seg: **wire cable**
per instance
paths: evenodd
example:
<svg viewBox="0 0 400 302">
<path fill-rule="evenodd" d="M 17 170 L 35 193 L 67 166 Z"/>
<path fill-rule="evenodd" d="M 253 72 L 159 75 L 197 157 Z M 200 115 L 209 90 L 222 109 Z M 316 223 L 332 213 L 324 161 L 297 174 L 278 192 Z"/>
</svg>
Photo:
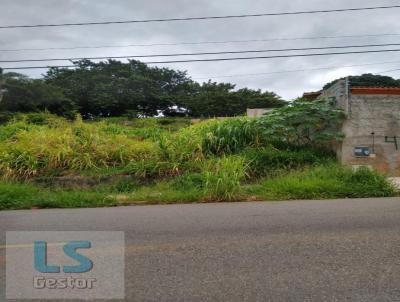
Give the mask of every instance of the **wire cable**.
<svg viewBox="0 0 400 302">
<path fill-rule="evenodd" d="M 304 54 L 281 55 L 271 56 L 245 57 L 231 58 L 202 59 L 184 60 L 168 61 L 146 62 L 142 63 L 149 64 L 165 64 L 176 63 L 199 62 L 204 62 L 227 61 L 245 60 L 266 59 L 282 58 L 303 57 L 322 56 L 337 55 L 356 54 L 373 53 L 396 52 L 400 52 L 400 49 L 390 49 L 386 50 L 373 50 L 361 51 L 339 52 L 320 53 Z M 63 65 L 59 66 L 35 66 L 13 67 L 2 67 L 3 70 L 9 70 L 13 69 L 17 70 L 28 69 L 36 69 L 59 68 L 72 68 L 77 66 L 75 65 Z"/>
<path fill-rule="evenodd" d="M 371 34 L 349 35 L 326 36 L 304 37 L 273 38 L 260 39 L 238 40 L 212 41 L 191 42 L 169 43 L 138 44 L 112 45 L 87 46 L 63 47 L 36 48 L 10 49 L 0 49 L 0 52 L 8 52 L 31 51 L 63 50 L 86 49 L 116 48 L 139 47 L 171 46 L 188 45 L 196 45 L 219 44 L 249 43 L 258 42 L 287 41 L 306 40 L 333 39 L 352 38 L 373 37 L 400 36 L 400 33 L 385 33 L 383 34 Z"/>
<path fill-rule="evenodd" d="M 349 8 L 316 10 L 303 11 L 281 12 L 271 13 L 249 14 L 234 15 L 216 16 L 190 17 L 175 18 L 155 19 L 132 20 L 116 21 L 89 22 L 66 23 L 23 25 L 6 25 L 0 26 L 0 29 L 31 28 L 56 27 L 79 26 L 104 25 L 117 24 L 140 23 L 168 22 L 184 21 L 207 20 L 226 19 L 258 17 L 278 16 L 293 15 L 315 14 L 324 13 L 333 13 L 344 12 L 365 11 L 385 9 L 389 9 L 400 8 L 400 5 L 392 5 L 388 6 L 381 6 L 367 7 Z"/>
<path fill-rule="evenodd" d="M 7 60 L 0 60 L 0 63 L 10 63 L 33 62 L 62 61 L 67 61 L 92 60 L 108 59 L 141 58 L 164 57 L 194 56 L 213 55 L 233 54 L 254 53 L 276 52 L 297 51 L 319 50 L 336 49 L 358 48 L 377 47 L 400 46 L 400 43 L 387 43 L 385 44 L 375 44 L 353 45 L 332 46 L 322 47 L 295 48 L 279 49 L 250 50 L 231 51 L 209 52 L 186 53 L 164 54 L 138 55 L 114 56 L 81 57 L 58 58 L 38 59 L 29 59 Z"/>
<path fill-rule="evenodd" d="M 227 58 L 205 59 L 180 60 L 168 61 L 163 61 L 143 62 L 149 64 L 165 64 L 178 63 L 201 62 L 207 62 L 228 61 L 247 60 L 266 59 L 285 58 L 302 57 L 323 56 L 336 55 L 357 54 L 372 53 L 395 52 L 400 52 L 400 49 L 390 49 L 386 50 L 372 50 L 360 51 L 338 52 L 321 53 L 305 54 L 279 55 L 269 56 L 245 57 Z"/>
<path fill-rule="evenodd" d="M 338 66 L 332 66 L 312 68 L 308 68 L 278 71 L 259 73 L 239 74 L 225 75 L 207 76 L 209 77 L 203 76 L 205 77 L 193 77 L 194 80 L 202 80 L 216 78 L 231 78 L 240 77 L 255 76 L 268 75 L 286 73 L 292 73 L 310 71 L 322 70 L 333 69 L 344 68 L 357 67 L 388 64 L 393 64 L 397 63 L 400 64 L 400 61 L 384 61 L 386 62 L 381 62 L 361 64 L 346 65 Z M 394 71 L 399 69 L 395 69 L 393 70 L 388 70 L 383 72 L 385 72 Z"/>
</svg>

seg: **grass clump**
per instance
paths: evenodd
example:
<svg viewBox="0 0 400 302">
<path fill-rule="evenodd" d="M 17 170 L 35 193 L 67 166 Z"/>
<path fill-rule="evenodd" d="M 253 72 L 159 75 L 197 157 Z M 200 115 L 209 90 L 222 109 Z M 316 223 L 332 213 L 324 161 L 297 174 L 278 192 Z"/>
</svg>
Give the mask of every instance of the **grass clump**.
<svg viewBox="0 0 400 302">
<path fill-rule="evenodd" d="M 183 191 L 196 189 L 197 190 L 203 190 L 205 185 L 205 179 L 203 174 L 199 173 L 186 173 L 175 178 L 170 182 L 171 188 L 175 189 L 176 190 L 185 190 Z"/>
<path fill-rule="evenodd" d="M 202 145 L 204 152 L 217 155 L 226 154 L 230 154 L 238 152 L 249 146 L 259 146 L 261 143 L 261 138 L 259 134 L 259 129 L 258 129 L 254 119 L 244 118 L 232 118 L 219 121 L 211 125 L 211 127 L 203 138 Z"/>
<path fill-rule="evenodd" d="M 205 165 L 203 174 L 204 180 L 204 192 L 206 199 L 214 201 L 224 201 L 222 200 L 230 201 L 239 199 L 241 190 L 241 181 L 245 178 L 247 166 L 244 158 L 239 156 L 230 156 L 228 157 L 224 157 L 217 159 L 212 159 L 206 162 Z"/>
<path fill-rule="evenodd" d="M 203 192 L 195 187 L 190 186 L 182 187 L 178 187 L 173 185 L 173 181 L 169 181 L 163 180 L 152 185 L 144 186 L 135 191 L 130 194 L 124 194 L 117 196 L 117 199 L 120 204 L 153 204 L 176 203 L 180 203 L 197 202 L 203 200 Z"/>
<path fill-rule="evenodd" d="M 302 168 L 308 166 L 323 164 L 331 161 L 335 158 L 333 152 L 307 147 L 293 147 L 287 146 L 279 149 L 273 146 L 263 148 L 249 148 L 239 154 L 245 157 L 249 164 L 249 173 L 254 177 L 258 177 L 276 174 L 280 171 L 289 171 Z"/>
<path fill-rule="evenodd" d="M 76 190 L 54 190 L 42 188 L 28 183 L 20 183 L 0 182 L 0 210 L 11 209 L 28 209 L 37 207 L 40 208 L 65 208 L 88 207 L 95 207 L 112 206 L 116 205 L 116 200 L 108 194 L 94 191 Z"/>
<path fill-rule="evenodd" d="M 230 157 L 214 158 L 210 159 L 203 163 L 202 171 L 194 173 L 185 173 L 174 178 L 169 181 L 165 180 L 149 186 L 145 186 L 141 188 L 129 195 L 124 197 L 126 203 L 132 202 L 137 203 L 138 201 L 154 203 L 188 202 L 203 201 L 232 201 L 242 199 L 241 190 L 242 192 L 241 182 L 245 179 L 247 165 L 245 159 L 239 156 L 228 156 Z"/>
<path fill-rule="evenodd" d="M 374 197 L 387 197 L 396 195 L 396 189 L 387 180 L 384 176 L 365 168 L 354 171 L 347 167 L 343 167 L 334 163 L 322 166 L 310 167 L 300 171 L 293 171 L 264 181 L 260 184 L 252 185 L 247 188 L 247 193 L 263 200 L 279 200 L 302 199 L 351 198 Z"/>
<path fill-rule="evenodd" d="M 198 161 L 206 159 L 207 157 L 227 155 L 236 153 L 241 151 L 245 148 L 251 146 L 253 147 L 261 145 L 261 139 L 258 133 L 255 121 L 251 119 L 239 117 L 240 118 L 213 119 L 207 120 L 183 129 L 182 129 L 174 135 L 167 139 L 166 143 L 169 157 L 177 161 L 185 161 L 189 160 Z"/>
</svg>

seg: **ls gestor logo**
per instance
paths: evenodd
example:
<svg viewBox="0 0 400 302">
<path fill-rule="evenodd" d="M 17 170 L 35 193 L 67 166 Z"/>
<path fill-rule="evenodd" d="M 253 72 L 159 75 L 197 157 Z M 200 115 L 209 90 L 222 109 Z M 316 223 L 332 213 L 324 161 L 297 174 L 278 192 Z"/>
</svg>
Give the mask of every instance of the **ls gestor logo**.
<svg viewBox="0 0 400 302">
<path fill-rule="evenodd" d="M 91 248 L 91 241 L 71 241 L 63 245 L 63 253 L 80 264 L 76 265 L 51 265 L 47 263 L 47 241 L 34 241 L 34 266 L 35 270 L 41 273 L 66 273 L 85 273 L 90 271 L 93 267 L 93 262 L 85 256 L 77 252 L 78 249 L 87 249 Z M 96 279 L 92 278 L 84 279 L 86 278 L 74 278 L 70 276 L 58 278 L 47 278 L 43 276 L 35 276 L 33 282 L 34 288 L 39 289 L 68 289 L 68 288 L 72 289 L 76 288 L 81 289 L 92 289 Z"/>
<path fill-rule="evenodd" d="M 1 275 L 4 265 L 6 273 L 5 284 L 5 296 L 7 300 L 17 301 L 28 300 L 52 301 L 63 300 L 108 300 L 125 300 L 125 235 L 123 231 L 42 231 L 6 231 L 5 264 L 0 245 L 0 301 L 4 301 L 2 284 L 4 280 Z"/>
</svg>

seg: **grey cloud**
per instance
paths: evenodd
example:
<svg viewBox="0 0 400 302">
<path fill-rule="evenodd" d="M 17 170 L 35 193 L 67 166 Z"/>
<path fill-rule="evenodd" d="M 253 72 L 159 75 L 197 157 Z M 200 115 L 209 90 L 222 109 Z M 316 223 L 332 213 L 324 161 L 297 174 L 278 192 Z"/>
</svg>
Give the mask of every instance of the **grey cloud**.
<svg viewBox="0 0 400 302">
<path fill-rule="evenodd" d="M 186 22 L 134 24 L 102 26 L 0 30 L 0 48 L 25 48 L 83 46 L 110 44 L 131 44 L 166 43 L 291 37 L 386 33 L 400 33 L 400 25 L 398 21 L 400 9 L 377 11 L 261 18 Z M 0 21 L 1 25 L 75 22 L 159 18 L 250 13 L 277 11 L 306 10 L 323 8 L 356 7 L 395 4 L 399 1 L 374 1 L 354 0 L 329 2 L 318 0 L 303 1 L 299 0 L 284 1 L 260 0 L 237 1 L 215 0 L 192 1 L 182 0 L 167 1 L 157 0 L 140 1 L 124 0 L 105 0 L 101 1 L 77 0 L 25 0 L 11 1 L 1 0 Z M 337 65 L 337 69 L 303 72 L 215 79 L 235 83 L 239 87 L 248 87 L 274 91 L 285 98 L 293 98 L 305 91 L 318 89 L 326 82 L 336 77 L 367 72 L 376 72 L 400 67 L 400 63 L 346 68 L 341 66 L 400 60 L 400 53 L 370 54 L 264 60 L 172 64 L 167 66 L 188 71 L 193 78 L 221 75 L 263 73 L 286 70 L 314 68 Z M 208 45 L 191 45 L 95 49 L 17 52 L 0 52 L 0 59 L 48 58 L 52 57 L 95 56 L 145 54 L 252 49 L 298 47 L 400 42 L 400 38 L 392 37 L 356 38 L 346 39 L 282 41 L 269 42 Z M 32 70 L 25 73 L 37 77 L 44 71 Z M 11 62 L 1 67 L 19 65 Z M 390 74 L 395 77 L 400 75 L 395 72 Z"/>
</svg>

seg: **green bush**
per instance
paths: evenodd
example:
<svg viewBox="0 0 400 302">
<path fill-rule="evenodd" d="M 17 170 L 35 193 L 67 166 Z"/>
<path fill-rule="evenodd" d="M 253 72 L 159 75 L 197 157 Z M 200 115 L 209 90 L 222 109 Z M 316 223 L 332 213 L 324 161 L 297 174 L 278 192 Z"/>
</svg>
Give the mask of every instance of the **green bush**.
<svg viewBox="0 0 400 302">
<path fill-rule="evenodd" d="M 343 133 L 340 132 L 340 127 L 345 117 L 343 110 L 334 105 L 330 100 L 316 100 L 311 102 L 306 100 L 301 99 L 294 101 L 287 106 L 269 112 L 255 122 L 262 133 L 262 136 L 272 142 L 284 142 L 293 145 L 304 145 L 313 146 L 328 145 L 335 141 L 339 141 L 343 139 Z"/>
<path fill-rule="evenodd" d="M 47 112 L 40 112 L 38 113 L 29 113 L 21 115 L 17 115 L 17 119 L 20 119 L 27 122 L 28 124 L 39 125 L 59 126 L 67 120 L 63 118 Z"/>
</svg>

